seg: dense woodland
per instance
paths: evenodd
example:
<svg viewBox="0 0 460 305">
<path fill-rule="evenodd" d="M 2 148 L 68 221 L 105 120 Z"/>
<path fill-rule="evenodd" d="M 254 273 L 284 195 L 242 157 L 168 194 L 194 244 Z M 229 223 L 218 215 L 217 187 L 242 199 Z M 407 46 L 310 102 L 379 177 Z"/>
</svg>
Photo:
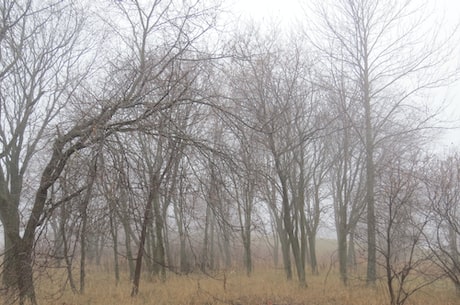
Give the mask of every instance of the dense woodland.
<svg viewBox="0 0 460 305">
<path fill-rule="evenodd" d="M 255 271 L 255 251 L 283 269 L 287 280 L 292 280 L 293 285 L 308 286 L 308 277 L 319 273 L 316 243 L 321 227 L 333 228 L 338 249 L 334 256 L 343 285 L 347 285 L 351 274 L 362 271 L 369 287 L 382 280 L 387 287 L 391 304 L 403 304 L 411 294 L 441 278 L 449 278 L 460 294 L 460 211 L 460 154 L 456 151 L 432 153 L 433 142 L 446 125 L 442 120 L 442 96 L 432 95 L 433 90 L 452 84 L 458 77 L 458 30 L 436 20 L 427 4 L 406 0 L 344 0 L 307 2 L 304 20 L 291 28 L 238 20 L 225 9 L 225 2 L 191 0 L 47 1 L 25 0 L 3 0 L 0 6 L 0 217 L 3 233 L 1 290 L 11 301 L 37 303 L 34 285 L 44 270 L 63 267 L 67 275 L 62 287 L 84 294 L 88 265 L 110 263 L 115 281 L 120 281 L 120 270 L 129 270 L 133 296 L 137 295 L 143 277 L 156 277 L 167 282 L 169 273 L 184 274 L 243 268 L 249 277 Z"/>
</svg>

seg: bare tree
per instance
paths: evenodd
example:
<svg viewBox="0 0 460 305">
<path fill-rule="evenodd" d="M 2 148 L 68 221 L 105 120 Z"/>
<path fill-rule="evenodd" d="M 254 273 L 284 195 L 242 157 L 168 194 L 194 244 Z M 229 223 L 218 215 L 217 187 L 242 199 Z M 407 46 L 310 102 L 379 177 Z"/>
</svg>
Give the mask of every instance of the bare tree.
<svg viewBox="0 0 460 305">
<path fill-rule="evenodd" d="M 56 117 L 69 100 L 68 92 L 73 91 L 80 77 L 75 68 L 83 52 L 74 47 L 80 43 L 80 35 L 83 23 L 78 11 L 72 7 L 54 3 L 38 3 L 34 1 L 4 1 L 1 6 L 1 28 L 0 40 L 2 51 L 0 92 L 0 141 L 2 145 L 0 177 L 0 215 L 4 229 L 5 247 L 3 278 L 6 286 L 19 293 L 21 304 L 27 296 L 33 303 L 37 303 L 32 285 L 32 272 L 31 251 L 33 246 L 35 229 L 40 222 L 47 191 L 56 178 L 53 172 L 54 163 L 39 169 L 35 169 L 37 153 L 45 148 L 51 142 L 49 125 Z M 38 186 L 36 199 L 24 196 L 25 185 Z M 43 175 L 41 182 L 35 181 L 26 182 L 32 170 L 42 171 Z M 37 209 L 27 209 L 28 221 L 21 219 L 19 210 L 31 204 Z M 60 139 L 55 147 L 56 151 L 68 141 Z M 57 158 L 65 159 L 68 157 L 55 155 L 53 162 L 57 162 Z M 80 71 L 85 70 L 83 63 Z M 26 227 L 20 227 L 24 222 Z"/>
<path fill-rule="evenodd" d="M 354 123 L 354 129 L 359 134 L 365 150 L 367 225 L 367 283 L 374 284 L 377 277 L 376 262 L 376 229 L 375 208 L 376 158 L 383 143 L 393 135 L 381 132 L 391 125 L 396 117 L 404 116 L 404 111 L 413 112 L 416 93 L 423 89 L 436 87 L 445 84 L 447 80 L 451 80 L 455 69 L 444 69 L 450 55 L 453 36 L 451 32 L 446 35 L 441 35 L 438 28 L 427 29 L 421 24 L 430 16 L 414 1 L 403 1 L 383 0 L 379 1 L 357 0 L 343 0 L 332 2 L 322 2 L 317 7 L 316 11 L 321 19 L 308 34 L 311 42 L 323 56 L 325 64 L 324 68 L 326 72 L 331 67 L 345 69 L 356 91 L 356 103 L 362 108 L 360 121 Z M 433 114 L 423 115 L 423 108 L 418 108 L 421 115 L 411 128 L 421 128 Z"/>
<path fill-rule="evenodd" d="M 22 304 L 27 297 L 35 304 L 36 300 L 33 282 L 33 250 L 37 229 L 47 218 L 47 200 L 50 189 L 60 176 L 67 163 L 76 152 L 96 144 L 119 132 L 129 132 L 142 127 L 142 121 L 163 109 L 169 108 L 178 100 L 168 96 L 186 73 L 181 73 L 179 62 L 192 54 L 185 54 L 213 24 L 214 9 L 204 9 L 197 4 L 184 3 L 180 8 L 174 5 L 157 2 L 146 8 L 136 1 L 110 4 L 109 12 L 113 5 L 117 6 L 133 29 L 128 35 L 114 23 L 107 21 L 118 33 L 128 48 L 120 52 L 118 57 L 107 64 L 107 72 L 103 90 L 99 91 L 77 78 L 91 60 L 80 60 L 84 48 L 73 48 L 79 42 L 82 23 L 74 6 L 67 6 L 61 3 L 40 5 L 30 1 L 23 3 L 31 7 L 26 11 L 19 1 L 11 1 L 11 6 L 16 13 L 1 16 L 12 20 L 5 20 L 3 28 L 12 39 L 1 39 L 11 44 L 5 48 L 18 56 L 12 68 L 5 68 L 1 84 L 1 139 L 3 150 L 1 154 L 1 195 L 0 214 L 5 230 L 5 242 L 7 249 L 4 272 L 8 285 L 18 292 Z M 33 190 L 33 198 L 28 199 L 23 197 L 22 187 L 34 156 L 41 150 L 46 151 L 44 166 L 36 169 L 40 178 Z M 66 119 L 54 129 L 50 125 L 66 106 Z M 24 228 L 20 229 L 19 207 L 27 206 L 27 212 L 23 220 Z M 139 21 L 134 21 L 133 16 L 139 17 Z M 190 23 L 192 19 L 201 22 Z"/>
<path fill-rule="evenodd" d="M 236 47 L 239 57 L 243 59 L 238 64 L 239 70 L 235 77 L 234 94 L 239 109 L 247 113 L 249 125 L 257 132 L 256 140 L 259 144 L 270 168 L 265 174 L 274 184 L 268 188 L 277 191 L 277 196 L 265 196 L 272 199 L 268 204 L 277 223 L 277 228 L 279 232 L 287 277 L 290 278 L 290 263 L 289 252 L 292 251 L 300 285 L 306 287 L 305 263 L 308 245 L 306 212 L 310 212 L 306 206 L 307 201 L 318 203 L 314 201 L 314 192 L 306 194 L 307 188 L 310 189 L 313 179 L 309 172 L 314 166 L 310 167 L 309 143 L 314 140 L 327 121 L 319 119 L 320 103 L 315 94 L 311 79 L 311 65 L 302 45 L 289 40 L 291 49 L 285 49 L 279 45 L 283 43 L 270 33 L 266 37 L 256 31 L 251 36 L 240 40 Z M 312 222 L 310 228 L 311 237 L 316 231 L 317 225 Z M 316 216 L 310 215 L 314 221 Z"/>
<path fill-rule="evenodd" d="M 397 157 L 391 152 L 387 151 L 386 155 L 387 165 L 380 173 L 377 196 L 382 203 L 378 210 L 380 217 L 377 223 L 377 236 L 378 244 L 377 249 L 383 258 L 381 263 L 385 272 L 386 285 L 389 295 L 391 305 L 404 305 L 412 295 L 421 289 L 439 279 L 439 274 L 434 273 L 432 254 L 424 248 L 425 244 L 424 236 L 429 226 L 431 216 L 430 211 L 423 203 L 425 199 L 423 189 L 421 171 L 421 160 L 416 153 L 409 153 L 405 154 L 398 150 Z"/>
<path fill-rule="evenodd" d="M 358 120 L 360 112 L 355 102 L 356 97 L 354 88 L 347 80 L 346 72 L 339 68 L 330 70 L 327 76 L 323 76 L 325 97 L 335 119 L 328 129 L 330 134 L 329 139 L 326 139 L 327 153 L 330 159 L 331 165 L 329 182 L 332 195 L 335 221 L 335 229 L 337 234 L 339 267 L 341 280 L 346 286 L 348 281 L 348 264 L 355 265 L 354 240 L 355 231 L 364 209 L 364 153 L 362 144 L 353 129 L 354 123 Z"/>
<path fill-rule="evenodd" d="M 445 159 L 436 158 L 432 158 L 428 160 L 424 177 L 427 197 L 429 204 L 428 209 L 433 212 L 432 222 L 430 225 L 431 229 L 426 232 L 426 237 L 427 243 L 435 258 L 433 260 L 447 277 L 451 280 L 455 287 L 457 295 L 460 295 L 460 259 L 458 243 L 459 230 L 458 213 L 458 204 L 460 197 L 460 161 L 458 153 L 450 154 Z"/>
</svg>

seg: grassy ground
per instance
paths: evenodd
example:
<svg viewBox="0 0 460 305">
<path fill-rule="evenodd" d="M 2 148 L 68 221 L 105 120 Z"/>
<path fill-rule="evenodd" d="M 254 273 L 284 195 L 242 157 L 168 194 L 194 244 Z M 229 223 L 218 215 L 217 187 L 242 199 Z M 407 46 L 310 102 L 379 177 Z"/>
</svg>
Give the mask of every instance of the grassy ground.
<svg viewBox="0 0 460 305">
<path fill-rule="evenodd" d="M 58 294 L 60 285 L 43 280 L 38 285 L 40 304 L 61 305 L 99 305 L 106 304 L 121 305 L 129 304 L 136 305 L 147 304 L 170 305 L 294 305 L 377 305 L 389 304 L 384 287 L 380 284 L 374 289 L 367 288 L 362 280 L 354 279 L 347 288 L 342 286 L 336 274 L 309 277 L 308 288 L 299 288 L 295 281 L 287 282 L 284 277 L 282 270 L 268 269 L 258 271 L 248 279 L 244 274 L 234 273 L 229 274 L 222 272 L 212 277 L 198 274 L 185 276 L 170 275 L 165 283 L 155 280 L 148 281 L 144 279 L 141 283 L 139 296 L 130 298 L 131 287 L 125 274 L 119 286 L 115 285 L 112 274 L 100 271 L 92 271 L 88 276 L 85 295 L 74 294 L 68 289 Z M 460 304 L 460 300 L 456 299 L 452 287 L 447 282 L 441 283 L 426 289 L 411 297 L 407 304 L 418 305 L 449 305 Z"/>
</svg>

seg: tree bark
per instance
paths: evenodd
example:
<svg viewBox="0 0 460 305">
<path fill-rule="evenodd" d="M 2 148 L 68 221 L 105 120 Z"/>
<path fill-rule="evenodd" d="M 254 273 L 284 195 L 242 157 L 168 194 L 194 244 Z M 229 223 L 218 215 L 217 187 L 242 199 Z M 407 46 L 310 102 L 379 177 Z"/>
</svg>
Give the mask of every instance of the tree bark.
<svg viewBox="0 0 460 305">
<path fill-rule="evenodd" d="M 80 237 L 80 294 L 84 294 L 85 292 L 86 263 L 87 245 L 87 230 L 88 216 L 87 212 L 91 197 L 94 183 L 96 176 L 99 151 L 98 151 L 91 160 L 90 167 L 88 175 L 87 184 L 87 191 L 85 195 L 80 204 L 80 216 L 82 220 L 81 232 Z"/>
<path fill-rule="evenodd" d="M 150 189 L 149 196 L 144 213 L 144 217 L 141 230 L 141 235 L 139 241 L 139 245 L 135 269 L 133 277 L 133 284 L 131 294 L 131 298 L 137 295 L 139 291 L 140 280 L 141 274 L 142 265 L 142 261 L 145 249 L 144 250 L 147 235 L 147 231 L 148 225 L 153 215 L 152 206 L 153 197 L 155 196 L 153 192 L 157 190 Z"/>
<path fill-rule="evenodd" d="M 111 209 L 110 216 L 110 233 L 112 238 L 113 244 L 113 249 L 114 269 L 115 283 L 117 287 L 120 281 L 120 272 L 118 248 L 118 227 L 116 223 L 115 214 L 112 210 L 116 208 L 116 205 L 111 203 L 110 208 Z"/>
<path fill-rule="evenodd" d="M 372 125 L 371 118 L 371 108 L 369 94 L 369 85 L 367 81 L 364 82 L 364 102 L 365 108 L 366 130 L 366 192 L 367 214 L 367 274 L 366 283 L 369 285 L 375 285 L 377 277 L 376 264 L 376 233 L 375 210 L 375 197 L 374 192 L 375 178 L 374 149 Z"/>
</svg>

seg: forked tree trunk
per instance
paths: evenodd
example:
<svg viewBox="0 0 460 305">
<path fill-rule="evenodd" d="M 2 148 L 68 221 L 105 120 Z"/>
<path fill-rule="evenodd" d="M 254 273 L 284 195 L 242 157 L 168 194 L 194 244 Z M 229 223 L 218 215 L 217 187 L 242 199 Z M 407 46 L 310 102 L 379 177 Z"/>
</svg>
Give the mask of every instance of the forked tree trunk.
<svg viewBox="0 0 460 305">
<path fill-rule="evenodd" d="M 305 260 L 301 257 L 300 246 L 298 236 L 294 232 L 294 225 L 290 214 L 291 209 L 289 204 L 288 191 L 286 178 L 278 169 L 280 181 L 282 189 L 282 198 L 283 216 L 283 220 L 284 228 L 287 234 L 294 258 L 299 284 L 302 287 L 307 287 L 306 277 L 305 270 Z"/>
</svg>

